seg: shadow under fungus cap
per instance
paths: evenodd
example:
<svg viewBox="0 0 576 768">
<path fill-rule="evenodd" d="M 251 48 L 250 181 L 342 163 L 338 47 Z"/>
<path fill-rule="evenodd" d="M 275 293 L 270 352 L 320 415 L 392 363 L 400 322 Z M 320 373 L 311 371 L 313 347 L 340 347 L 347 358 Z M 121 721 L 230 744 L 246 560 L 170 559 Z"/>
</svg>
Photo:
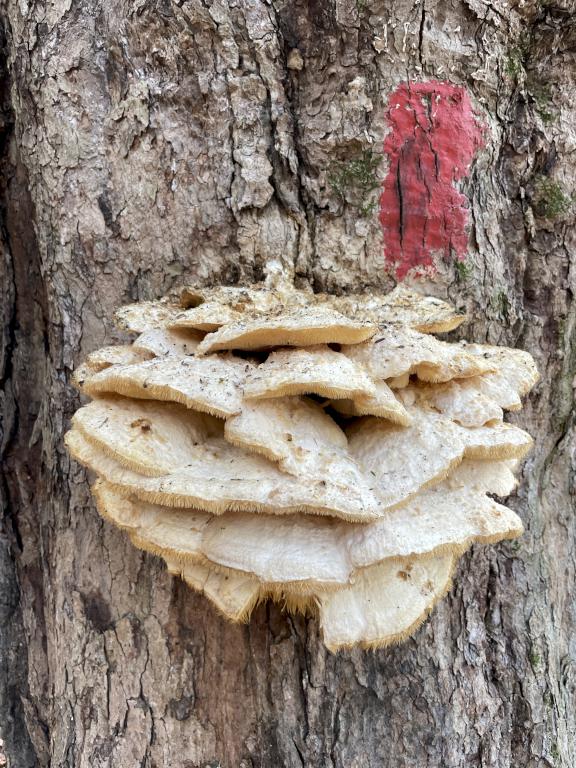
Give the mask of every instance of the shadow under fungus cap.
<svg viewBox="0 0 576 768">
<path fill-rule="evenodd" d="M 138 335 L 132 343 L 105 348 L 89 355 L 73 376 L 77 387 L 94 400 L 77 410 L 65 439 L 72 456 L 98 475 L 93 490 L 101 516 L 127 532 L 135 546 L 164 557 L 168 569 L 211 600 L 231 621 L 246 621 L 257 602 L 271 597 L 290 609 L 316 612 L 326 646 L 332 650 L 354 646 L 380 647 L 410 636 L 449 587 L 456 559 L 473 543 L 492 543 L 522 534 L 519 516 L 492 498 L 508 496 L 516 487 L 515 470 L 533 443 L 528 433 L 503 421 L 504 410 L 516 410 L 539 376 L 531 356 L 519 350 L 478 344 L 447 343 L 430 334 L 452 330 L 464 320 L 448 303 L 399 287 L 385 295 L 334 297 L 297 289 L 279 278 L 251 287 L 185 288 L 179 297 L 130 305 L 117 312 L 117 326 Z"/>
</svg>

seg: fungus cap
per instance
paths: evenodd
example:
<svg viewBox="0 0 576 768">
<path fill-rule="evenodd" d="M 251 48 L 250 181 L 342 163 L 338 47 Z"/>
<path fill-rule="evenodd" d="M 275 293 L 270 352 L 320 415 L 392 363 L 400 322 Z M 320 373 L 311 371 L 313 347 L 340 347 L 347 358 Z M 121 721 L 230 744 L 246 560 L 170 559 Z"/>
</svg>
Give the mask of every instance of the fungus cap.
<svg viewBox="0 0 576 768">
<path fill-rule="evenodd" d="M 520 396 L 516 388 L 506 378 L 502 373 L 495 372 L 476 377 L 472 380 L 479 391 L 484 395 L 499 405 L 503 410 L 516 411 L 521 409 L 522 405 Z"/>
<path fill-rule="evenodd" d="M 424 296 L 413 290 L 400 285 L 387 294 L 381 295 L 357 295 L 329 298 L 330 305 L 345 315 L 373 322 L 379 325 L 391 323 L 407 326 L 417 331 L 428 333 L 448 332 L 456 328 L 465 320 L 465 315 L 457 313 L 453 306 L 436 297 Z"/>
<path fill-rule="evenodd" d="M 398 286 L 387 294 L 336 296 L 324 294 L 315 294 L 310 290 L 300 290 L 281 278 L 268 285 L 262 284 L 250 287 L 238 286 L 222 286 L 211 288 L 184 288 L 180 295 L 180 304 L 194 309 L 206 304 L 211 306 L 211 321 L 221 326 L 229 322 L 228 309 L 245 316 L 274 313 L 297 306 L 311 306 L 325 305 L 348 317 L 377 324 L 396 323 L 408 326 L 420 331 L 430 333 L 447 332 L 457 327 L 465 320 L 465 316 L 457 312 L 452 305 L 435 297 L 425 296 L 403 286 Z M 221 313 L 219 318 L 218 307 Z"/>
<path fill-rule="evenodd" d="M 263 283 L 252 286 L 219 286 L 204 288 L 185 287 L 180 294 L 180 303 L 186 308 L 197 308 L 206 304 L 232 310 L 238 314 L 248 316 L 252 315 L 271 314 L 298 306 L 307 306 L 316 302 L 316 298 L 311 290 L 299 290 L 287 281 L 281 279 L 268 284 Z"/>
<path fill-rule="evenodd" d="M 324 594 L 319 597 L 320 609 L 320 621 L 324 642 L 328 649 L 333 651 L 354 646 L 369 648 L 378 648 L 402 641 L 412 634 L 426 618 L 436 603 L 449 590 L 455 559 L 448 555 L 424 560 L 413 559 L 401 564 L 392 560 L 361 570 L 354 584 L 340 590 Z"/>
<path fill-rule="evenodd" d="M 84 362 L 75 369 L 72 378 L 72 382 L 76 388 L 82 389 L 84 381 L 96 373 L 116 365 L 121 365 L 137 363 L 149 359 L 152 355 L 149 351 L 135 348 L 130 344 L 123 344 L 125 345 L 108 346 L 95 351 L 89 354 Z"/>
<path fill-rule="evenodd" d="M 486 361 L 512 386 L 519 396 L 524 396 L 538 383 L 540 376 L 533 357 L 527 352 L 519 349 L 489 345 L 460 342 L 461 348 L 468 354 L 474 355 Z"/>
<path fill-rule="evenodd" d="M 293 312 L 282 313 L 272 317 L 264 316 L 229 324 L 214 332 L 207 335 L 197 349 L 196 354 L 204 354 L 221 350 L 241 349 L 245 350 L 262 349 L 278 346 L 310 346 L 329 343 L 354 344 L 364 341 L 375 333 L 376 328 L 373 324 L 352 320 L 329 308 L 319 306 L 306 308 Z"/>
<path fill-rule="evenodd" d="M 234 622 L 242 622 L 248 619 L 259 598 L 260 589 L 257 581 L 242 574 L 234 575 L 220 573 L 201 563 L 189 563 L 183 564 L 173 558 L 165 558 L 169 573 L 179 577 L 190 587 L 206 596 L 226 618 Z"/>
<path fill-rule="evenodd" d="M 196 348 L 202 339 L 203 335 L 177 329 L 161 328 L 155 328 L 141 333 L 133 343 L 133 349 L 146 352 L 156 357 L 175 356 L 180 357 L 193 355 Z"/>
<path fill-rule="evenodd" d="M 85 379 L 83 389 L 88 395 L 97 396 L 113 393 L 133 398 L 173 402 L 197 410 L 225 418 L 240 412 L 242 407 L 242 389 L 247 376 L 253 367 L 250 362 L 228 355 L 213 355 L 206 358 L 171 356 L 167 358 L 156 358 L 136 365 L 112 367 Z"/>
<path fill-rule="evenodd" d="M 124 345 L 108 346 L 100 349 L 93 352 L 88 355 L 85 362 L 88 367 L 94 371 L 100 371 L 114 365 L 130 364 L 143 361 L 151 357 L 151 355 L 148 351 L 136 348 L 131 344 L 122 344 Z"/>
<path fill-rule="evenodd" d="M 338 520 L 302 514 L 286 516 L 263 515 L 257 516 L 247 512 L 229 512 L 217 518 L 194 509 L 180 510 L 139 502 L 117 493 L 106 483 L 99 481 L 94 488 L 99 510 L 103 517 L 129 532 L 136 546 L 162 556 L 172 556 L 186 562 L 207 562 L 213 566 L 250 574 L 268 586 L 297 588 L 304 585 L 311 589 L 322 590 L 349 583 L 356 571 L 387 559 L 442 554 L 460 554 L 473 542 L 488 543 L 518 536 L 522 531 L 522 523 L 514 512 L 487 497 L 486 491 L 497 493 L 510 488 L 510 470 L 492 462 L 464 462 L 465 472 L 432 489 L 424 490 L 411 500 L 374 523 L 366 524 L 350 524 Z M 472 494 L 465 484 L 467 474 L 473 474 L 476 487 Z"/>
<path fill-rule="evenodd" d="M 144 475 L 125 466 L 136 453 L 132 447 L 125 448 L 120 462 L 110 448 L 104 450 L 75 428 L 68 432 L 65 439 L 67 447 L 75 459 L 92 470 L 122 493 L 132 494 L 142 500 L 173 507 L 193 507 L 219 514 L 232 510 L 242 510 L 275 514 L 289 514 L 302 511 L 310 514 L 329 515 L 353 521 L 374 520 L 381 514 L 381 506 L 373 494 L 362 487 L 345 487 L 335 484 L 329 479 L 297 479 L 284 473 L 269 461 L 259 456 L 245 453 L 221 439 L 213 438 L 200 445 L 191 447 L 185 463 L 162 475 Z M 145 456 L 153 471 L 159 460 Z M 172 449 L 182 459 L 185 450 L 180 445 L 177 451 Z M 120 452 L 123 441 L 118 441 L 115 448 Z"/>
<path fill-rule="evenodd" d="M 181 307 L 165 299 L 158 301 L 145 301 L 124 306 L 115 312 L 114 319 L 117 328 L 131 332 L 141 333 L 151 330 L 167 327 L 181 312 Z"/>
<path fill-rule="evenodd" d="M 351 477 L 345 480 L 345 485 L 364 482 L 360 469 L 347 453 L 348 442 L 345 434 L 335 422 L 314 402 L 299 398 L 279 398 L 259 401 L 244 400 L 241 413 L 227 421 L 224 434 L 227 440 L 247 450 L 255 451 L 278 463 L 283 470 L 296 476 L 305 475 L 316 477 L 332 476 L 337 483 L 352 471 Z"/>
<path fill-rule="evenodd" d="M 452 420 L 466 427 L 474 427 L 502 421 L 504 412 L 498 403 L 482 392 L 482 388 L 478 384 L 478 376 L 469 379 L 453 380 L 439 385 L 415 385 L 404 388 L 399 395 L 400 400 L 405 403 L 411 401 L 430 406 Z"/>
<path fill-rule="evenodd" d="M 515 425 L 504 423 L 493 423 L 495 424 L 476 427 L 460 427 L 460 433 L 465 445 L 465 454 L 468 458 L 497 460 L 502 459 L 521 459 L 530 451 L 533 445 L 533 440 L 529 434 Z"/>
<path fill-rule="evenodd" d="M 249 398 L 267 398 L 288 395 L 313 394 L 337 400 L 341 398 L 347 399 L 345 404 L 332 403 L 337 410 L 349 415 L 377 415 L 405 425 L 410 424 L 410 418 L 402 404 L 384 382 L 372 380 L 363 366 L 324 345 L 295 349 L 282 349 L 275 351 L 249 375 L 244 390 L 244 397 Z"/>
<path fill-rule="evenodd" d="M 319 345 L 302 348 L 282 349 L 271 352 L 265 361 L 256 368 L 248 378 L 244 391 L 245 398 L 274 398 L 289 395 L 314 394 L 329 398 L 345 398 L 358 395 L 374 395 L 376 391 L 375 385 L 363 366 L 358 365 L 348 358 L 324 345 Z"/>
<path fill-rule="evenodd" d="M 348 430 L 350 452 L 371 478 L 375 492 L 385 508 L 392 507 L 406 500 L 425 487 L 442 480 L 463 458 L 465 445 L 457 426 L 448 420 L 435 418 L 435 414 L 416 410 L 411 413 L 413 423 L 405 428 L 374 417 L 362 418 Z"/>
<path fill-rule="evenodd" d="M 152 402 L 110 397 L 94 400 L 77 411 L 72 420 L 73 427 L 79 431 L 85 439 L 128 469 L 150 477 L 158 477 L 169 473 L 173 470 L 185 466 L 200 445 L 205 444 L 208 439 L 222 432 L 220 421 L 207 415 L 183 410 L 180 406 Z"/>
<path fill-rule="evenodd" d="M 434 383 L 444 382 L 456 378 L 471 377 L 496 370 L 496 362 L 466 352 L 461 346 L 441 341 L 432 336 L 420 333 L 404 326 L 389 325 L 381 327 L 379 331 L 371 340 L 364 343 L 343 347 L 342 352 L 356 362 L 362 364 L 374 378 L 381 379 L 395 378 L 407 373 L 414 374 L 423 381 Z"/>
<path fill-rule="evenodd" d="M 221 326 L 240 321 L 242 318 L 242 314 L 229 307 L 213 302 L 207 302 L 195 307 L 184 310 L 169 321 L 169 327 L 175 330 L 180 329 L 195 329 L 200 331 L 211 332 L 218 330 Z"/>
<path fill-rule="evenodd" d="M 402 403 L 394 394 L 392 390 L 385 381 L 375 381 L 375 393 L 371 395 L 357 395 L 351 399 L 337 400 L 332 400 L 330 404 L 336 410 L 347 416 L 376 416 L 387 419 L 403 426 L 408 426 L 412 423 L 412 419 Z"/>
</svg>

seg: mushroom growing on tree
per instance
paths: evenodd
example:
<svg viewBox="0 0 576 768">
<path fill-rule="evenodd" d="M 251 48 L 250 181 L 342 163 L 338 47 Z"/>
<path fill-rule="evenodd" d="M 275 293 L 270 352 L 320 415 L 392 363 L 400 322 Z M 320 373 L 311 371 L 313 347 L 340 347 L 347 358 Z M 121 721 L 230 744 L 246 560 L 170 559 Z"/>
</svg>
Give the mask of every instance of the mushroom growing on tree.
<svg viewBox="0 0 576 768">
<path fill-rule="evenodd" d="M 516 349 L 442 341 L 430 334 L 455 329 L 465 319 L 446 303 L 399 287 L 384 296 L 335 297 L 298 290 L 280 279 L 259 286 L 182 290 L 180 297 L 128 306 L 117 312 L 118 327 L 139 334 L 133 343 L 92 353 L 75 378 L 80 389 L 94 400 L 77 411 L 65 440 L 73 456 L 99 476 L 93 488 L 101 516 L 128 532 L 134 545 L 163 557 L 169 569 L 205 595 L 232 621 L 246 620 L 260 599 L 281 600 L 288 609 L 317 612 L 327 648 L 382 646 L 409 637 L 448 589 L 456 560 L 471 543 L 492 543 L 522 534 L 520 518 L 492 497 L 506 497 L 516 486 L 514 471 L 533 443 L 526 432 L 503 421 L 504 410 L 514 410 L 539 377 L 531 356 Z"/>
</svg>

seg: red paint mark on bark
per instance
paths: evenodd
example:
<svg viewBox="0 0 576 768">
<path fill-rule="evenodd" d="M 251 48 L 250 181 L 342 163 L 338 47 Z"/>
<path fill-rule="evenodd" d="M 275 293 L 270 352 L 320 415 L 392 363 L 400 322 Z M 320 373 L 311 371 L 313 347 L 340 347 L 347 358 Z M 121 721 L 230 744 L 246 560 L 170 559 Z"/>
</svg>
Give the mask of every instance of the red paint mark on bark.
<svg viewBox="0 0 576 768">
<path fill-rule="evenodd" d="M 430 81 L 422 83 L 407 83 L 400 85 L 390 97 L 387 116 L 391 130 L 384 142 L 384 150 L 390 160 L 390 169 L 384 181 L 380 202 L 380 218 L 384 232 L 385 260 L 400 280 L 412 270 L 415 275 L 435 272 L 433 258 L 437 253 L 447 260 L 452 256 L 463 261 L 467 248 L 467 200 L 453 185 L 468 173 L 475 152 L 482 144 L 482 128 L 475 116 L 468 95 L 463 88 L 444 82 Z"/>
</svg>

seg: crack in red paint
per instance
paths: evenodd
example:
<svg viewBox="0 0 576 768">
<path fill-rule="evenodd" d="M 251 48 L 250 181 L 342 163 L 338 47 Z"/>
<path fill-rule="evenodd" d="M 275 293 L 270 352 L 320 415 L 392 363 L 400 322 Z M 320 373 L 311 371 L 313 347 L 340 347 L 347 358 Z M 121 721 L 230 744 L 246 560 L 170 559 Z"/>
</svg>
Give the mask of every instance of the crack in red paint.
<svg viewBox="0 0 576 768">
<path fill-rule="evenodd" d="M 384 142 L 384 151 L 390 158 L 390 168 L 384 181 L 380 202 L 380 219 L 384 234 L 386 262 L 400 280 L 410 272 L 416 275 L 435 272 L 434 255 L 440 255 L 447 260 L 453 257 L 462 261 L 466 256 L 468 238 L 466 227 L 468 215 L 467 200 L 453 185 L 466 176 L 475 153 L 482 144 L 483 130 L 474 113 L 467 93 L 464 88 L 446 82 L 430 81 L 421 83 L 403 83 L 390 96 L 387 117 L 391 130 Z"/>
</svg>

